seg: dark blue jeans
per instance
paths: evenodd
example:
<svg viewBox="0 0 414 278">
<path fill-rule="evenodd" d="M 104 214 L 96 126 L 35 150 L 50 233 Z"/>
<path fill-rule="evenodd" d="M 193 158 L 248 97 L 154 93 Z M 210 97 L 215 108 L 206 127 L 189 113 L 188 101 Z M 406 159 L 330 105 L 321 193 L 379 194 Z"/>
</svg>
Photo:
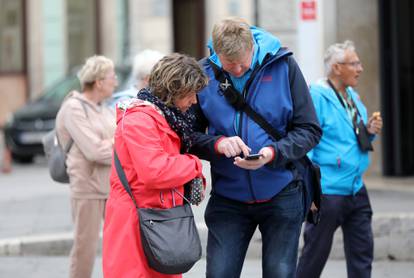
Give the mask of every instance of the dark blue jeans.
<svg viewBox="0 0 414 278">
<path fill-rule="evenodd" d="M 295 277 L 299 236 L 303 219 L 303 189 L 301 183 L 293 182 L 267 202 L 262 203 L 250 204 L 235 201 L 213 194 L 210 198 L 205 214 L 205 220 L 208 228 L 207 259 L 207 278 L 236 278 L 240 276 L 247 249 L 254 232 L 258 225 L 262 239 L 262 261 L 263 277 L 267 278 L 276 277 L 280 278 Z"/>
<path fill-rule="evenodd" d="M 298 266 L 297 278 L 313 278 L 320 277 L 322 271 L 329 256 L 332 244 L 334 233 L 339 226 L 342 227 L 348 277 L 353 278 L 367 278 L 371 277 L 371 268 L 373 257 L 373 236 L 371 227 L 372 211 L 367 191 L 364 185 L 355 196 L 325 195 L 322 196 L 321 210 L 321 219 L 319 225 L 306 224 L 304 235 L 304 245 Z"/>
</svg>

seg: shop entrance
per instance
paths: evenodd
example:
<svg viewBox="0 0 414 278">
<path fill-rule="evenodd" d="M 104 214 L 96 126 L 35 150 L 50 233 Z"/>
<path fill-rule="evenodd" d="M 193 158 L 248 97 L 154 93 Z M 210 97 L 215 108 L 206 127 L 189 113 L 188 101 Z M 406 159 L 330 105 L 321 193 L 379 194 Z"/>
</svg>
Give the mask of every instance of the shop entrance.
<svg viewBox="0 0 414 278">
<path fill-rule="evenodd" d="M 414 175 L 414 50 L 414 19 L 412 15 L 414 12 L 414 2 L 410 0 L 391 1 L 387 0 L 379 0 L 380 44 L 381 78 L 381 95 L 384 124 L 383 133 L 383 174 L 390 176 L 399 176 Z"/>
</svg>

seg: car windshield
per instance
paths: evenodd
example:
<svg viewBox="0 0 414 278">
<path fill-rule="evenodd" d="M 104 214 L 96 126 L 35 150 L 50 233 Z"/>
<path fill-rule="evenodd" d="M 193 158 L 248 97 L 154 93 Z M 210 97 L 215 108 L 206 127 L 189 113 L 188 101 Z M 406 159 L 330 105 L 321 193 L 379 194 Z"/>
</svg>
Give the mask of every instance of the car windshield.
<svg viewBox="0 0 414 278">
<path fill-rule="evenodd" d="M 75 73 L 68 75 L 64 78 L 59 81 L 48 88 L 42 96 L 41 99 L 47 101 L 61 103 L 67 94 L 71 91 L 75 90 L 80 91 L 80 82 Z M 118 76 L 118 80 L 119 84 L 118 89 L 125 87 L 126 78 L 127 78 L 130 71 L 130 67 L 126 66 L 119 66 L 115 68 L 115 70 Z"/>
<path fill-rule="evenodd" d="M 45 94 L 42 97 L 43 100 L 51 101 L 56 102 L 62 102 L 64 98 L 70 91 L 75 90 L 80 90 L 80 83 L 76 75 L 70 75 L 56 83 L 48 89 L 47 89 Z"/>
</svg>

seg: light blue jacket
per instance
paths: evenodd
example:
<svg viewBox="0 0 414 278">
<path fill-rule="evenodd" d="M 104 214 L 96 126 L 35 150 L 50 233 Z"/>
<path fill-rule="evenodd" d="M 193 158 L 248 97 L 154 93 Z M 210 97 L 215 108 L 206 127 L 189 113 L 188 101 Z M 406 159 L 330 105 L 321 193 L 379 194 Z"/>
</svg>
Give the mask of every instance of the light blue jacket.
<svg viewBox="0 0 414 278">
<path fill-rule="evenodd" d="M 318 145 L 308 154 L 311 159 L 320 166 L 322 177 L 321 181 L 323 194 L 338 195 L 355 195 L 363 185 L 362 176 L 370 164 L 368 152 L 362 152 L 358 145 L 352 122 L 343 106 L 341 104 L 332 88 L 327 83 L 325 78 L 310 86 L 310 92 L 323 133 L 322 137 Z M 363 119 L 364 123 L 367 123 L 367 111 L 356 91 L 347 86 L 347 91 L 352 97 Z"/>
<path fill-rule="evenodd" d="M 132 98 L 136 98 L 137 95 L 139 91 L 136 87 L 137 86 L 132 86 L 127 89 L 119 92 L 114 93 L 112 97 L 108 100 L 107 100 L 106 104 L 110 107 L 114 109 L 115 109 L 117 103 L 122 102 L 128 100 Z"/>
</svg>

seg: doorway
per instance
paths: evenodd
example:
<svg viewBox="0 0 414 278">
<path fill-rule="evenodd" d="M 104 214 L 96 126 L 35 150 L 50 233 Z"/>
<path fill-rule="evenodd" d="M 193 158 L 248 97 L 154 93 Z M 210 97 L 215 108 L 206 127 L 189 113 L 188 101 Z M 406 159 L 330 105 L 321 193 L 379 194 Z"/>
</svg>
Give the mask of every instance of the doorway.
<svg viewBox="0 0 414 278">
<path fill-rule="evenodd" d="M 379 0 L 380 38 L 381 82 L 381 93 L 383 117 L 384 121 L 383 136 L 383 173 L 388 176 L 399 176 L 414 175 L 414 54 L 412 50 L 414 49 L 414 17 L 411 16 L 414 12 L 414 2 L 410 0 L 388 1 L 390 0 Z"/>
<path fill-rule="evenodd" d="M 205 5 L 204 0 L 173 0 L 173 27 L 174 51 L 186 54 L 194 57 L 197 59 L 201 59 L 205 54 Z"/>
</svg>

